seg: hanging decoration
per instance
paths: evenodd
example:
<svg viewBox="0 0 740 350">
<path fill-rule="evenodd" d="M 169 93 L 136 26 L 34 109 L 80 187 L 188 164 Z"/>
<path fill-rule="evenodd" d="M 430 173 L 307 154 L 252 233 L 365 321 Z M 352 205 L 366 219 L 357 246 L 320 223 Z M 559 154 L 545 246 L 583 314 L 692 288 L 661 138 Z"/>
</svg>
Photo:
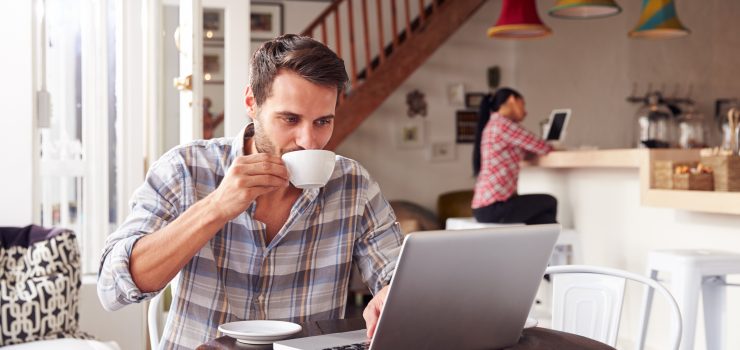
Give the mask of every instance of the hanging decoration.
<svg viewBox="0 0 740 350">
<path fill-rule="evenodd" d="M 496 24 L 488 29 L 487 33 L 489 37 L 498 38 L 514 39 L 537 38 L 546 36 L 551 34 L 551 29 L 542 22 L 537 12 L 536 4 L 535 0 L 504 0 L 503 2 L 501 14 Z"/>
<path fill-rule="evenodd" d="M 629 36 L 633 38 L 664 39 L 682 37 L 687 35 L 691 32 L 681 24 L 677 16 L 675 9 L 675 4 L 673 0 L 643 0 L 642 11 L 638 24 L 633 30 L 629 32 Z"/>
<path fill-rule="evenodd" d="M 622 10 L 620 6 L 613 0 L 558 0 L 554 7 L 549 10 L 549 14 L 554 17 L 570 19 L 580 19 L 599 18 L 611 16 L 619 14 Z"/>
</svg>

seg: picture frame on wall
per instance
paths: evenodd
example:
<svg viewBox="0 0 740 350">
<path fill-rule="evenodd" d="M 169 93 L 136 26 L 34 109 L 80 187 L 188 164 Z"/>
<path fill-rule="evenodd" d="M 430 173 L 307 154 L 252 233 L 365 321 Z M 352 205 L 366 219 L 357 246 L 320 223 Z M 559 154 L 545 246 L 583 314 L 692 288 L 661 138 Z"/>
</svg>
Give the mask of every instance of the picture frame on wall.
<svg viewBox="0 0 740 350">
<path fill-rule="evenodd" d="M 269 40 L 283 34 L 284 30 L 283 9 L 283 5 L 279 3 L 268 3 L 252 2 L 250 8 L 250 22 L 251 40 L 256 41 L 260 41 Z"/>
<path fill-rule="evenodd" d="M 455 143 L 451 142 L 446 142 L 441 141 L 437 142 L 432 142 L 429 148 L 429 160 L 433 162 L 450 162 L 455 160 Z"/>
<path fill-rule="evenodd" d="M 203 82 L 206 84 L 224 84 L 224 50 L 223 46 L 203 46 L 203 69 L 204 77 Z"/>
<path fill-rule="evenodd" d="M 478 109 L 486 94 L 481 92 L 473 92 L 469 93 L 465 93 L 465 107 L 469 109 Z"/>
<path fill-rule="evenodd" d="M 420 148 L 425 145 L 425 134 L 426 134 L 424 121 L 417 118 L 412 119 L 410 118 L 404 118 L 392 124 L 393 126 L 392 131 L 394 136 L 396 147 L 400 149 L 409 149 Z"/>
<path fill-rule="evenodd" d="M 447 100 L 450 105 L 456 106 L 460 106 L 460 107 L 464 106 L 465 100 L 465 87 L 463 83 L 451 83 L 453 84 L 448 84 L 446 90 Z"/>
<path fill-rule="evenodd" d="M 211 9 L 203 8 L 203 27 L 204 45 L 207 45 L 215 43 L 219 43 L 223 45 L 224 36 L 223 17 L 223 9 Z"/>
<path fill-rule="evenodd" d="M 455 122 L 456 128 L 456 143 L 471 143 L 475 142 L 475 134 L 477 129 L 477 125 L 479 118 L 477 110 L 458 110 L 456 113 L 456 118 Z"/>
</svg>

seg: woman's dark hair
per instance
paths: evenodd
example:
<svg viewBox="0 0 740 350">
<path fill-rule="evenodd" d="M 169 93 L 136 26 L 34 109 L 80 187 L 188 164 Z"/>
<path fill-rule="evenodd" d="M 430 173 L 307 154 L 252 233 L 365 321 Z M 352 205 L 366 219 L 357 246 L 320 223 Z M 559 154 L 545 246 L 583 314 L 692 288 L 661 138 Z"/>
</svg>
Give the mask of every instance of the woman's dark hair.
<svg viewBox="0 0 740 350">
<path fill-rule="evenodd" d="M 482 134 L 485 127 L 490 119 L 490 114 L 493 112 L 497 112 L 500 108 L 512 95 L 517 99 L 521 99 L 522 95 L 515 90 L 507 87 L 504 87 L 499 89 L 493 94 L 486 95 L 481 102 L 479 109 L 479 117 L 475 137 L 475 142 L 473 152 L 473 165 L 474 175 L 477 176 L 480 171 L 481 165 L 481 149 Z"/>
</svg>

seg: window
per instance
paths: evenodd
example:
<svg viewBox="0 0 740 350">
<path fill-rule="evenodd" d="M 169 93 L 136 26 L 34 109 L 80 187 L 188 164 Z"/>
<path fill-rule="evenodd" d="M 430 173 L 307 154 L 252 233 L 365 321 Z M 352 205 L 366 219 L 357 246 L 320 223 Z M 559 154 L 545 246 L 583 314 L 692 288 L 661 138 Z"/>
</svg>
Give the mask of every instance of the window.
<svg viewBox="0 0 740 350">
<path fill-rule="evenodd" d="M 116 20 L 117 2 L 110 1 L 58 0 L 45 0 L 43 6 L 40 35 L 40 63 L 41 91 L 39 95 L 40 104 L 39 115 L 41 187 L 40 209 L 41 225 L 63 227 L 74 230 L 78 236 L 81 247 L 83 274 L 97 273 L 100 253 L 106 236 L 115 229 L 118 219 L 117 195 L 116 128 Z"/>
</svg>

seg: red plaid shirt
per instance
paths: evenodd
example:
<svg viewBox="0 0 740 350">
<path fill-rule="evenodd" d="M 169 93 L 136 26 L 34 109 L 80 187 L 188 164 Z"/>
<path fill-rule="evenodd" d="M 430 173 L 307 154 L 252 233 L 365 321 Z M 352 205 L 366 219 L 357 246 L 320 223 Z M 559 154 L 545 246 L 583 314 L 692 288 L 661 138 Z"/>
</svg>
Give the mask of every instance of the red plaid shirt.
<svg viewBox="0 0 740 350">
<path fill-rule="evenodd" d="M 498 201 L 506 201 L 517 189 L 519 170 L 519 163 L 526 151 L 542 155 L 551 151 L 552 147 L 522 126 L 494 112 L 482 133 L 481 146 L 481 168 L 475 184 L 475 190 L 472 205 L 473 209 L 484 207 Z"/>
</svg>

